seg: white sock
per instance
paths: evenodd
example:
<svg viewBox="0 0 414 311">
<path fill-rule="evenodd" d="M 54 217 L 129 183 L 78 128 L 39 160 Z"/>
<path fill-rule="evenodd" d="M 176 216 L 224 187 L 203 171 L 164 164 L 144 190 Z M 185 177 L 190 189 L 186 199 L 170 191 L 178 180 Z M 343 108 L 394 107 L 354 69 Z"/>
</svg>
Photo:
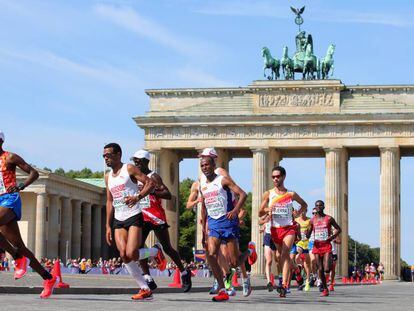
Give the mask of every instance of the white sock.
<svg viewBox="0 0 414 311">
<path fill-rule="evenodd" d="M 158 253 L 158 248 L 154 247 L 152 248 L 143 248 L 139 249 L 139 258 L 140 260 L 156 256 Z"/>
<path fill-rule="evenodd" d="M 153 280 L 151 276 L 148 274 L 144 274 L 143 276 L 146 281 L 152 281 Z"/>
<path fill-rule="evenodd" d="M 142 275 L 142 271 L 141 269 L 136 262 L 131 261 L 131 262 L 125 264 L 125 266 L 130 275 L 135 279 L 138 285 L 141 289 L 149 289 L 149 288 L 143 276 Z"/>
</svg>

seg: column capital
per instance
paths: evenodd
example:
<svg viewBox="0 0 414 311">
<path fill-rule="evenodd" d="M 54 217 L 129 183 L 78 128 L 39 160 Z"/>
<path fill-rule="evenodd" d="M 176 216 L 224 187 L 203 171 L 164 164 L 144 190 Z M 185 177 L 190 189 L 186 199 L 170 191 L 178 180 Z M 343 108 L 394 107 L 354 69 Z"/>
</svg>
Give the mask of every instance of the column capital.
<svg viewBox="0 0 414 311">
<path fill-rule="evenodd" d="M 323 147 L 323 148 L 326 153 L 329 152 L 338 152 L 338 153 L 343 151 L 344 150 L 346 149 L 342 146 L 325 146 L 327 147 Z"/>
<path fill-rule="evenodd" d="M 269 152 L 269 148 L 265 147 L 250 147 L 249 149 L 254 153 L 265 152 Z"/>
<path fill-rule="evenodd" d="M 393 152 L 398 152 L 400 150 L 399 146 L 379 146 L 379 148 L 380 152 L 384 152 L 388 151 Z"/>
</svg>

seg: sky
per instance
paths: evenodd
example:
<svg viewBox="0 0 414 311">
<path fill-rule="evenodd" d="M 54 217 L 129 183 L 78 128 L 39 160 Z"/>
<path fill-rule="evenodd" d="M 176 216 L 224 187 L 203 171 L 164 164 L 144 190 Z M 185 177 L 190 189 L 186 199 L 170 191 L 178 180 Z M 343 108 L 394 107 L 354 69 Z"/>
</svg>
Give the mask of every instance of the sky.
<svg viewBox="0 0 414 311">
<path fill-rule="evenodd" d="M 302 28 L 313 35 L 315 54 L 322 58 L 331 42 L 336 45 L 334 78 L 339 79 L 346 85 L 365 84 L 412 84 L 414 64 L 412 60 L 414 25 L 414 3 L 410 1 L 346 1 L 208 0 L 142 1 L 138 0 L 68 1 L 0 1 L 0 106 L 3 112 L 0 128 L 6 133 L 5 148 L 20 154 L 29 162 L 39 167 L 103 170 L 102 145 L 114 141 L 121 143 L 126 156 L 143 146 L 143 131 L 137 127 L 132 118 L 148 111 L 149 101 L 144 89 L 152 88 L 248 86 L 253 80 L 262 79 L 261 47 L 267 46 L 274 55 L 281 56 L 284 44 L 294 51 L 294 38 L 297 31 L 290 5 L 297 7 L 306 6 Z M 349 197 L 350 235 L 359 241 L 379 247 L 379 158 L 352 158 L 349 162 Z M 287 168 L 288 174 L 287 184 L 311 204 L 317 199 L 324 198 L 324 158 L 311 159 L 284 159 L 281 164 Z M 413 158 L 403 158 L 401 162 L 401 185 L 402 259 L 414 264 L 414 230 L 411 225 L 414 214 L 412 194 L 414 166 Z M 231 162 L 230 169 L 236 180 L 247 191 L 251 190 L 251 159 L 236 159 Z M 196 160 L 183 160 L 180 169 L 180 178 L 195 177 L 197 173 Z"/>
</svg>

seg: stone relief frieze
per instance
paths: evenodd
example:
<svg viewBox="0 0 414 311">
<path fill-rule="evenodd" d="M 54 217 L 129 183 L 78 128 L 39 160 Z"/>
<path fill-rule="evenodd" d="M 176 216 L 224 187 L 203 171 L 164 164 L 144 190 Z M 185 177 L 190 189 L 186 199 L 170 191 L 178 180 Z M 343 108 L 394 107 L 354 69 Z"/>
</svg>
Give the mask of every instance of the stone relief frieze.
<svg viewBox="0 0 414 311">
<path fill-rule="evenodd" d="M 259 94 L 259 107 L 316 107 L 316 106 L 323 107 L 327 107 L 334 106 L 335 103 L 332 92 L 324 92 L 326 93 L 319 92 L 321 93 L 297 94 L 280 94 L 276 93 L 264 94 Z"/>
<path fill-rule="evenodd" d="M 414 124 L 341 124 L 337 125 L 333 124 L 324 124 L 320 125 L 281 125 L 247 126 L 215 127 L 179 127 L 159 128 L 155 127 L 147 128 L 146 135 L 146 140 L 154 140 L 203 139 L 216 139 L 220 140 L 227 139 L 291 139 L 314 138 L 333 138 L 372 137 L 414 137 Z"/>
</svg>

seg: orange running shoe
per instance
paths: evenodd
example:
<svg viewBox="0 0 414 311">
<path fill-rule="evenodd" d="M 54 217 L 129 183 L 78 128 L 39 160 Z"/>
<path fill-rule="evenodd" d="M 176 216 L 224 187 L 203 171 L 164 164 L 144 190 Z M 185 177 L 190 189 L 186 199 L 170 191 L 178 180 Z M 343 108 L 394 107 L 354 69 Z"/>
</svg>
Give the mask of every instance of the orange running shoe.
<svg viewBox="0 0 414 311">
<path fill-rule="evenodd" d="M 154 258 L 155 262 L 156 261 L 158 268 L 160 271 L 164 271 L 166 268 L 167 262 L 163 253 L 162 247 L 160 243 L 157 243 L 152 246 L 158 249 L 158 253 L 157 254 Z"/>
<path fill-rule="evenodd" d="M 44 288 L 40 295 L 40 298 L 45 299 L 51 296 L 55 287 L 59 283 L 60 279 L 58 276 L 53 276 L 53 278 L 48 280 L 44 280 L 43 284 Z"/>
<path fill-rule="evenodd" d="M 225 289 L 221 289 L 218 293 L 218 295 L 214 296 L 212 299 L 212 301 L 216 302 L 220 302 L 229 300 L 229 296 Z"/>
<path fill-rule="evenodd" d="M 249 242 L 248 246 L 248 250 L 250 250 L 251 251 L 249 256 L 248 257 L 248 261 L 249 265 L 253 265 L 256 261 L 257 260 L 257 256 L 255 244 L 254 242 Z"/>
<path fill-rule="evenodd" d="M 145 300 L 149 300 L 153 299 L 153 297 L 152 293 L 150 289 L 140 289 L 140 291 L 136 294 L 131 297 L 131 299 L 135 300 L 139 300 L 141 301 Z"/>
<path fill-rule="evenodd" d="M 329 292 L 328 289 L 324 289 L 322 292 L 321 296 L 324 297 L 329 296 Z"/>
<path fill-rule="evenodd" d="M 30 263 L 30 259 L 26 257 L 22 257 L 15 260 L 14 276 L 15 280 L 22 278 L 27 272 L 27 268 L 29 267 Z"/>
</svg>

